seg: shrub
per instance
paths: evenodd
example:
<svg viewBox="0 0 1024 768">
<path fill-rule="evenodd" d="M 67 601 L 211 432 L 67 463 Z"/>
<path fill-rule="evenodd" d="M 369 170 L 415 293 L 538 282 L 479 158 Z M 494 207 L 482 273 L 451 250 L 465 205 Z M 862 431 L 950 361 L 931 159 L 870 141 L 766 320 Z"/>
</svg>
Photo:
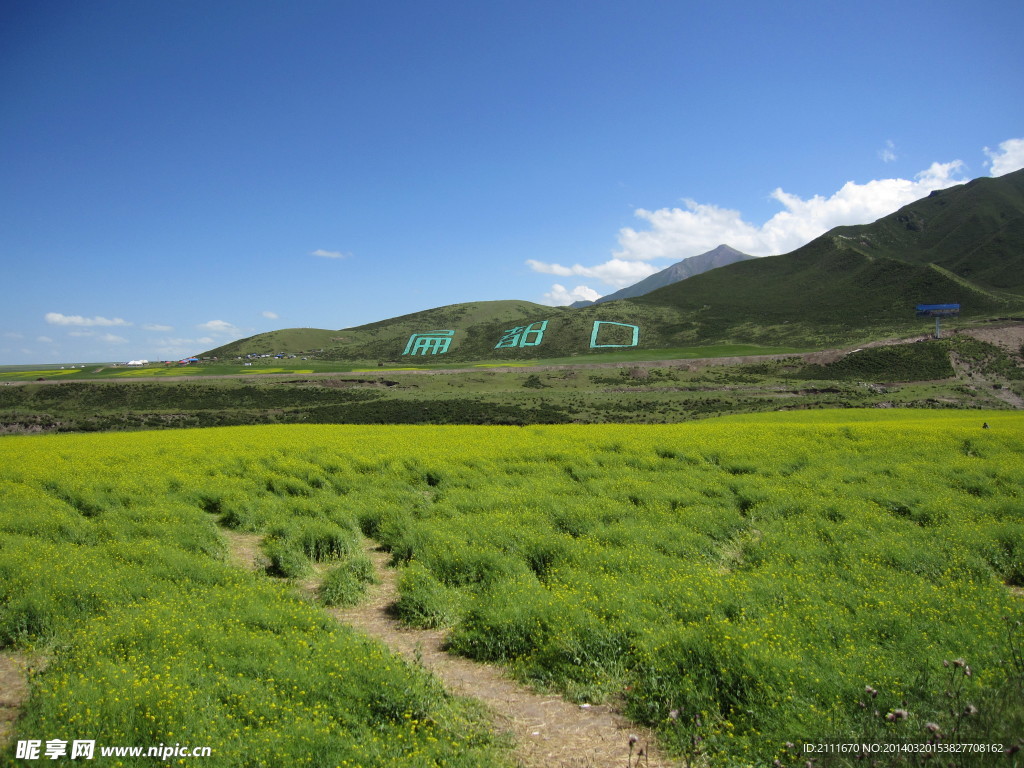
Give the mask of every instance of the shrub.
<svg viewBox="0 0 1024 768">
<path fill-rule="evenodd" d="M 528 656 L 544 646 L 550 636 L 568 615 L 567 607 L 552 599 L 552 595 L 531 574 L 517 579 L 503 586 L 501 600 L 496 600 L 490 595 L 478 596 L 467 609 L 464 617 L 449 639 L 452 649 L 469 657 L 487 661 L 512 661 Z"/>
<path fill-rule="evenodd" d="M 395 605 L 395 610 L 400 620 L 409 626 L 423 628 L 434 628 L 450 626 L 456 621 L 460 612 L 460 594 L 439 581 L 424 565 L 417 561 L 412 561 L 401 570 L 398 581 L 399 598 Z"/>
<path fill-rule="evenodd" d="M 357 604 L 365 594 L 368 585 L 377 581 L 372 561 L 365 553 L 359 552 L 345 557 L 336 565 L 327 571 L 321 584 L 318 593 L 321 600 L 325 605 L 346 607 Z"/>
<path fill-rule="evenodd" d="M 355 524 L 343 525 L 321 518 L 298 518 L 279 524 L 271 528 L 269 536 L 287 541 L 289 545 L 299 550 L 307 557 L 316 562 L 321 562 L 347 555 L 356 549 L 359 538 Z"/>
<path fill-rule="evenodd" d="M 921 381 L 950 378 L 955 374 L 949 359 L 949 345 L 943 341 L 930 341 L 919 343 L 879 347 L 860 350 L 827 365 L 807 365 L 792 377 L 806 379 L 853 380 L 879 382 L 902 381 Z"/>
<path fill-rule="evenodd" d="M 270 561 L 266 571 L 271 575 L 286 578 L 298 578 L 308 573 L 310 566 L 309 560 L 301 548 L 293 542 L 283 539 L 269 539 L 263 545 L 264 551 Z"/>
</svg>

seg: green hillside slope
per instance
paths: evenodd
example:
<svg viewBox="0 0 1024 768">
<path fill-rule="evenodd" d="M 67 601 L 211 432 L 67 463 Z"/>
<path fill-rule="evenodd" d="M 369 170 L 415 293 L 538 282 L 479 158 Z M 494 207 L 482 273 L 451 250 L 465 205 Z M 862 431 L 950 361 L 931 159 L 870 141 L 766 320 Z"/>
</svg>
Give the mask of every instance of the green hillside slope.
<svg viewBox="0 0 1024 768">
<path fill-rule="evenodd" d="M 783 341 L 817 338 L 852 339 L 874 329 L 915 328 L 914 308 L 917 303 L 960 303 L 964 318 L 982 318 L 1022 311 L 1024 301 L 1024 170 L 995 179 L 980 179 L 931 195 L 869 225 L 836 228 L 790 254 L 736 263 L 663 288 L 629 302 L 673 308 L 686 319 L 673 338 L 678 344 L 687 337 L 700 340 Z"/>
<path fill-rule="evenodd" d="M 829 234 L 849 240 L 853 247 L 866 254 L 881 255 L 918 263 L 933 263 L 984 287 L 1021 293 L 1024 289 L 1024 169 L 995 179 L 979 179 L 929 195 L 869 225 L 836 228 Z"/>
<path fill-rule="evenodd" d="M 549 307 L 525 301 L 507 300 L 455 304 L 426 310 L 343 330 L 289 329 L 260 334 L 233 342 L 209 351 L 203 356 L 225 358 L 257 354 L 307 354 L 325 359 L 392 360 L 400 358 L 410 336 L 434 330 L 455 330 L 446 357 L 460 356 L 460 349 L 468 339 L 488 339 L 496 332 L 500 335 L 503 330 L 518 323 L 560 315 L 569 310 Z"/>
<path fill-rule="evenodd" d="M 982 317 L 1003 313 L 1012 303 L 937 267 L 860 254 L 839 237 L 827 235 L 790 254 L 739 263 L 701 275 L 629 301 L 636 304 L 672 307 L 685 318 L 676 339 L 762 341 L 766 338 L 792 340 L 813 336 L 854 337 L 859 330 L 868 331 L 875 328 L 910 328 L 915 324 L 914 309 L 917 303 L 960 303 L 964 317 Z"/>
<path fill-rule="evenodd" d="M 338 335 L 338 331 L 310 328 L 290 328 L 260 334 L 223 345 L 204 353 L 204 357 L 225 357 L 242 356 L 250 354 L 304 354 L 316 351 L 331 345 L 333 337 Z"/>
</svg>

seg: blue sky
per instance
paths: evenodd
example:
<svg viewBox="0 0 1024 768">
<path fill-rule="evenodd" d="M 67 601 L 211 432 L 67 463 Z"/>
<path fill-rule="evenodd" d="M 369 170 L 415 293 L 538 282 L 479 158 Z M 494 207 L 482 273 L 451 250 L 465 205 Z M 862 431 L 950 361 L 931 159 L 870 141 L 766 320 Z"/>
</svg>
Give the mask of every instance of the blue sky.
<svg viewBox="0 0 1024 768">
<path fill-rule="evenodd" d="M 604 294 L 723 242 L 756 255 L 786 252 L 837 224 L 868 222 L 936 188 L 1024 166 L 1024 4 L 1010 0 L 874 2 L 494 1 L 125 2 L 7 0 L 0 7 L 0 250 L 6 291 L 0 305 L 0 364 L 177 358 L 255 333 L 286 327 L 344 328 L 448 303 L 513 298 L 553 304 Z"/>
</svg>

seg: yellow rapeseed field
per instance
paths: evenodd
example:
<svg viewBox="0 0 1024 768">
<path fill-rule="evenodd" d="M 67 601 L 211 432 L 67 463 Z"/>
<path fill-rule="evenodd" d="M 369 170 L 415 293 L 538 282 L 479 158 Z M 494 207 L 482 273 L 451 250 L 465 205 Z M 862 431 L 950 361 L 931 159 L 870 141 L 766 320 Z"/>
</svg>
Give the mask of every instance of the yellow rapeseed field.
<svg viewBox="0 0 1024 768">
<path fill-rule="evenodd" d="M 501 759 L 473 708 L 447 698 L 431 678 L 329 620 L 319 607 L 296 597 L 287 582 L 315 561 L 346 561 L 368 535 L 389 549 L 401 573 L 398 612 L 410 624 L 450 627 L 452 651 L 506 665 L 520 678 L 580 701 L 622 700 L 630 717 L 659 728 L 664 743 L 683 756 L 711 755 L 715 765 L 760 765 L 795 760 L 801 743 L 829 738 L 921 740 L 940 729 L 946 740 L 975 741 L 1021 737 L 1020 587 L 1024 587 L 1024 417 L 1010 413 L 821 411 L 717 419 L 680 425 L 489 427 L 288 426 L 3 438 L 0 446 L 0 647 L 41 650 L 49 659 L 18 728 L 18 739 L 94 739 L 123 744 L 190 743 L 214 748 L 208 765 L 487 765 Z M 263 535 L 269 574 L 242 572 L 226 565 L 222 526 Z"/>
</svg>

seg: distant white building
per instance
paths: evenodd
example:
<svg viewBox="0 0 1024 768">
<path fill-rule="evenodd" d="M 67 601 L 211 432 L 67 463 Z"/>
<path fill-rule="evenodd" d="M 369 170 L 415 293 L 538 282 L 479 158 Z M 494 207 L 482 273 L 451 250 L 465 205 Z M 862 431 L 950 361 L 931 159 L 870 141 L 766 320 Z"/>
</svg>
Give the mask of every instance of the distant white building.
<svg viewBox="0 0 1024 768">
<path fill-rule="evenodd" d="M 142 359 L 144 360 L 136 360 L 128 361 L 125 365 L 132 366 L 141 366 L 149 364 L 148 360 Z"/>
</svg>

